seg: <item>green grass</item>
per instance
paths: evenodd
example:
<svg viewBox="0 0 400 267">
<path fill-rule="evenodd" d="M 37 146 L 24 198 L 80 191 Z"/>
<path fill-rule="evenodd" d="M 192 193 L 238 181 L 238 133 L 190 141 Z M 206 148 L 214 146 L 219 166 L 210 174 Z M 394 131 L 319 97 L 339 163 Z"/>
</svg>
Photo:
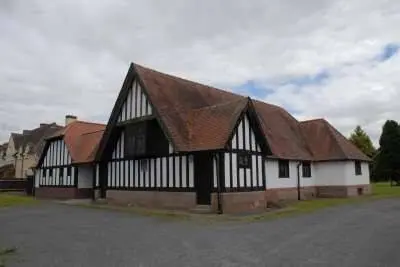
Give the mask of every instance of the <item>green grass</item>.
<svg viewBox="0 0 400 267">
<path fill-rule="evenodd" d="M 372 194 L 364 196 L 357 197 L 343 198 L 320 198 L 309 200 L 302 201 L 298 201 L 291 203 L 286 207 L 282 209 L 270 212 L 266 212 L 261 214 L 247 216 L 247 217 L 242 219 L 245 221 L 253 221 L 271 219 L 279 218 L 299 214 L 304 214 L 314 212 L 323 209 L 343 205 L 363 203 L 367 201 L 370 201 L 388 198 L 393 198 L 400 197 L 400 187 L 391 187 L 389 183 L 377 183 L 372 185 Z"/>
<path fill-rule="evenodd" d="M 0 208 L 2 207 L 6 207 L 20 205 L 27 205 L 36 203 L 37 201 L 32 197 L 17 194 L 9 193 L 0 193 Z"/>
<path fill-rule="evenodd" d="M 12 247 L 8 248 L 0 248 L 0 267 L 4 267 L 6 266 L 5 263 L 6 257 L 10 256 L 11 255 L 16 253 L 17 249 L 16 247 Z"/>
<path fill-rule="evenodd" d="M 376 199 L 385 198 L 400 197 L 400 186 L 395 186 L 391 187 L 389 183 L 374 183 L 376 184 L 372 184 L 372 189 L 373 193 L 372 198 Z"/>
</svg>

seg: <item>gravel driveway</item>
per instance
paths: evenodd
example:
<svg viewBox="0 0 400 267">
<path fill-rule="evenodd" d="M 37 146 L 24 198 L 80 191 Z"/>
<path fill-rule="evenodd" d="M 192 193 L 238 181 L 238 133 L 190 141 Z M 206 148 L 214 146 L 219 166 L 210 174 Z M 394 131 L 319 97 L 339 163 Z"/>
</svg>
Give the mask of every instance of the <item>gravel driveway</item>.
<svg viewBox="0 0 400 267">
<path fill-rule="evenodd" d="M 104 266 L 233 266 L 352 266 L 400 266 L 400 200 L 392 199 L 330 209 L 311 214 L 271 221 L 241 224 L 225 224 L 201 225 L 188 222 L 169 222 L 129 214 L 54 204 L 48 204 L 32 207 L 0 208 L 0 246 L 18 246 L 18 252 L 7 261 L 7 266 L 51 267 Z"/>
</svg>

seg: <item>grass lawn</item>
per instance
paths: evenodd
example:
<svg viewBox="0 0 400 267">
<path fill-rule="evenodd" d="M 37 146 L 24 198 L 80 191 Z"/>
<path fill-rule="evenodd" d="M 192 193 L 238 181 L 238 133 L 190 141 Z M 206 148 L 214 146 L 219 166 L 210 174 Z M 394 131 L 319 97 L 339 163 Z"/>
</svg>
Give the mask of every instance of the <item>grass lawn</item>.
<svg viewBox="0 0 400 267">
<path fill-rule="evenodd" d="M 283 217 L 292 215 L 301 214 L 312 212 L 322 209 L 341 205 L 363 203 L 367 201 L 371 201 L 380 199 L 400 197 L 400 187 L 391 187 L 389 183 L 376 183 L 372 185 L 372 195 L 358 197 L 346 198 L 319 198 L 311 200 L 301 201 L 297 201 L 290 204 L 286 207 L 282 209 L 271 212 L 264 213 L 256 215 L 252 215 L 243 219 L 246 221 L 254 221 L 266 219 L 271 219 Z"/>
<path fill-rule="evenodd" d="M 0 193 L 0 208 L 2 207 L 6 207 L 18 205 L 25 205 L 32 204 L 36 203 L 36 200 L 32 197 L 26 196 L 21 194 L 21 195 L 13 193 Z"/>
</svg>

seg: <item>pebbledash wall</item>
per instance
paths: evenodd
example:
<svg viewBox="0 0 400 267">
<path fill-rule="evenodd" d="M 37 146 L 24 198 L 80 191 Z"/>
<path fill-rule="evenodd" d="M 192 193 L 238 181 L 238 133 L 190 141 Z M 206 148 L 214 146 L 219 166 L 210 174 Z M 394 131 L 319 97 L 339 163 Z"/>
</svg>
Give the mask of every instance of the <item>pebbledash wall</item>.
<svg viewBox="0 0 400 267">
<path fill-rule="evenodd" d="M 35 196 L 41 198 L 56 198 L 60 199 L 81 198 L 87 198 L 91 196 L 93 185 L 93 168 L 90 164 L 77 165 L 72 163 L 72 159 L 65 143 L 61 138 L 50 142 L 44 153 L 46 153 L 42 162 L 35 172 Z"/>
</svg>

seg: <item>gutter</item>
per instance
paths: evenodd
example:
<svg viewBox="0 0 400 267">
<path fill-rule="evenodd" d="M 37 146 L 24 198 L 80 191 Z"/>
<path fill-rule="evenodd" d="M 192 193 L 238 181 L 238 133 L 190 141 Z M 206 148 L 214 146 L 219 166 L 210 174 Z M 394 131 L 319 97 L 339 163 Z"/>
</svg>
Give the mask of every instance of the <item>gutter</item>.
<svg viewBox="0 0 400 267">
<path fill-rule="evenodd" d="M 300 168 L 301 164 L 300 160 L 297 164 L 297 194 L 298 200 L 301 200 L 300 183 Z"/>
</svg>

